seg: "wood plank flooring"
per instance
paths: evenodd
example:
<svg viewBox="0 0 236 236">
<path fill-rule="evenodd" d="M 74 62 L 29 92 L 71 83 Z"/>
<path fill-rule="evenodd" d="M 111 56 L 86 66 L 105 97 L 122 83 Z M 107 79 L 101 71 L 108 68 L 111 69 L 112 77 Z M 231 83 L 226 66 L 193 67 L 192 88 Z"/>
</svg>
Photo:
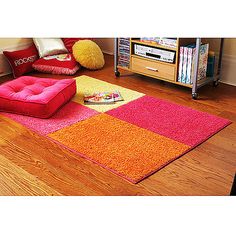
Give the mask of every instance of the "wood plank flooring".
<svg viewBox="0 0 236 236">
<path fill-rule="evenodd" d="M 31 131 L 19 124 L 7 118 L 0 115 L 0 195 L 229 195 L 236 167 L 236 87 L 220 84 L 216 89 L 209 85 L 200 89 L 200 98 L 196 101 L 192 100 L 189 89 L 170 84 L 139 75 L 121 71 L 121 77 L 116 79 L 113 72 L 113 56 L 105 55 L 106 65 L 102 70 L 96 71 L 81 70 L 74 76 L 86 75 L 112 83 L 156 97 L 171 101 L 226 118 L 230 119 L 235 122 L 190 152 L 136 185 L 128 182 L 106 170 L 68 151 L 45 138 Z M 52 75 L 33 72 L 32 75 L 40 77 L 51 77 Z M 0 78 L 0 83 L 12 79 L 11 75 Z M 57 78 L 68 78 L 71 76 L 53 76 Z"/>
</svg>

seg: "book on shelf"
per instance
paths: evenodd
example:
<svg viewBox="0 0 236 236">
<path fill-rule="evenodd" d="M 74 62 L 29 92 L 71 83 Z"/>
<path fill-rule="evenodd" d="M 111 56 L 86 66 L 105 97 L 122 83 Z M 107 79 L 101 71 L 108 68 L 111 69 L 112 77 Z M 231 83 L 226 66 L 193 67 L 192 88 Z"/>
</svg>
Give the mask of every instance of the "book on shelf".
<svg viewBox="0 0 236 236">
<path fill-rule="evenodd" d="M 129 46 L 130 44 L 130 38 L 119 38 L 119 42 L 123 45 L 125 45 Z"/>
<path fill-rule="evenodd" d="M 182 46 L 180 47 L 179 64 L 178 82 L 184 83 L 187 84 L 191 84 L 193 83 L 194 73 L 196 58 L 196 45 L 194 44 L 189 44 L 191 45 Z M 208 56 L 209 44 L 202 44 L 200 47 L 199 61 L 198 76 L 198 80 L 204 79 L 206 76 L 207 66 Z"/>
<path fill-rule="evenodd" d="M 179 58 L 179 67 L 178 78 L 178 82 L 181 82 L 182 71 L 183 63 L 183 57 L 184 47 L 182 46 L 180 47 Z"/>
<path fill-rule="evenodd" d="M 100 104 L 112 104 L 118 101 L 122 101 L 124 100 L 119 91 L 115 91 L 109 92 L 105 91 L 103 92 L 97 92 L 84 94 L 84 103 L 87 104 L 91 104 L 89 105 L 95 104 L 93 105 Z"/>
<path fill-rule="evenodd" d="M 183 63 L 181 77 L 181 83 L 186 83 L 186 79 L 187 67 L 187 62 L 188 56 L 187 58 L 188 54 L 188 48 L 186 47 L 184 47 L 183 54 Z"/>
<path fill-rule="evenodd" d="M 189 45 L 187 49 L 187 62 L 186 75 L 186 79 L 185 83 L 188 84 L 190 84 L 191 80 L 192 63 L 193 55 L 194 45 Z"/>
<path fill-rule="evenodd" d="M 208 54 L 207 70 L 207 76 L 209 77 L 213 77 L 215 75 L 215 71 L 217 71 L 216 64 L 216 59 L 215 52 L 213 51 L 209 51 Z"/>
<path fill-rule="evenodd" d="M 157 44 L 156 39 L 155 41 L 155 37 L 141 37 L 140 40 L 142 42 L 154 44 L 154 45 Z"/>
</svg>

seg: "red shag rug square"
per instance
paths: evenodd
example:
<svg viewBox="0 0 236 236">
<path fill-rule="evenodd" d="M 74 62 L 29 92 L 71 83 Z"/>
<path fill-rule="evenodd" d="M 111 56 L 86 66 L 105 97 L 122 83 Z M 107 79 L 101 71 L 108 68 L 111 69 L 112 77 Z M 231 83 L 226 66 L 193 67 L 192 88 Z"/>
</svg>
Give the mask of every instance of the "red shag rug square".
<svg viewBox="0 0 236 236">
<path fill-rule="evenodd" d="M 203 142 L 231 123 L 231 121 L 203 112 L 198 111 L 190 108 L 135 92 L 130 90 L 85 76 L 76 78 L 77 87 L 81 90 L 76 95 L 76 99 L 63 107 L 49 119 L 41 119 L 18 115 L 4 113 L 0 113 L 20 123 L 75 153 L 107 169 L 133 183 L 137 183 L 157 171 Z M 86 86 L 93 89 L 95 84 L 102 91 L 112 90 L 115 86 L 116 90 L 121 90 L 125 98 L 132 95 L 132 99 L 118 106 L 114 106 L 114 109 L 105 109 L 101 112 L 98 105 L 88 106 L 81 104 L 83 92 L 86 93 Z"/>
</svg>

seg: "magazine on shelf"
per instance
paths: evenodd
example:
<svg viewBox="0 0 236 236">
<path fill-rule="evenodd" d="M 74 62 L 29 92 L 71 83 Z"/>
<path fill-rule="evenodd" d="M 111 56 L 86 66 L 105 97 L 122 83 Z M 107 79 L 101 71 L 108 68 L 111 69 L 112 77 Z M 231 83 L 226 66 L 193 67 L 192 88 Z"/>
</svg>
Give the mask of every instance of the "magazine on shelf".
<svg viewBox="0 0 236 236">
<path fill-rule="evenodd" d="M 187 47 L 184 47 L 183 56 L 183 63 L 181 77 L 181 81 L 182 83 L 186 83 L 186 79 L 187 67 L 187 63 L 188 49 Z"/>
<path fill-rule="evenodd" d="M 173 48 L 177 47 L 177 38 L 156 38 L 157 43 L 164 46 L 173 47 Z"/>
<path fill-rule="evenodd" d="M 187 67 L 186 71 L 187 69 L 186 76 L 186 84 L 190 84 L 191 80 L 191 75 L 192 65 L 193 55 L 194 45 L 190 45 L 188 46 L 187 59 Z"/>
<path fill-rule="evenodd" d="M 178 81 L 182 83 L 188 84 L 192 84 L 193 82 L 196 57 L 196 44 L 191 44 L 181 47 L 180 46 L 179 63 L 179 68 Z M 206 77 L 207 65 L 208 56 L 209 44 L 202 44 L 200 47 L 199 61 L 198 76 L 198 80 L 204 79 Z"/>
<path fill-rule="evenodd" d="M 199 61 L 198 74 L 198 80 L 204 79 L 206 76 L 207 67 L 208 55 L 209 45 L 208 43 L 206 44 L 202 44 L 200 47 Z M 193 56 L 192 65 L 191 74 L 190 83 L 193 83 L 194 73 L 194 67 L 196 59 L 196 47 L 194 47 L 193 52 Z"/>
<path fill-rule="evenodd" d="M 169 47 L 174 48 L 178 47 L 177 46 L 177 38 L 172 38 L 156 37 L 142 37 L 141 36 L 140 41 L 144 42 L 153 43 L 151 44 L 156 44 Z"/>
<path fill-rule="evenodd" d="M 179 67 L 178 78 L 178 82 L 181 82 L 182 71 L 183 63 L 183 57 L 184 47 L 182 46 L 180 47 L 179 60 Z"/>
<path fill-rule="evenodd" d="M 124 100 L 119 91 L 106 92 L 107 91 L 103 92 L 97 92 L 89 94 L 90 93 L 84 94 L 84 103 L 87 104 L 110 104 L 114 103 L 118 101 L 122 101 Z"/>
</svg>

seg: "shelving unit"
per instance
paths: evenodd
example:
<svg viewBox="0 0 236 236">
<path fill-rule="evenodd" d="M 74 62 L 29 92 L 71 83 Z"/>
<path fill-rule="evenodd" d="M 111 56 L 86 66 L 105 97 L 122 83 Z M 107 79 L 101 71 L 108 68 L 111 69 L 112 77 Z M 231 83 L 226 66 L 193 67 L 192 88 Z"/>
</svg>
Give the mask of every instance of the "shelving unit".
<svg viewBox="0 0 236 236">
<path fill-rule="evenodd" d="M 200 49 L 202 38 L 177 38 L 177 44 L 176 48 L 161 45 L 142 41 L 136 38 L 130 38 L 130 54 L 129 56 L 130 60 L 129 67 L 119 66 L 118 64 L 119 50 L 119 38 L 115 38 L 115 45 L 114 68 L 116 77 L 120 77 L 120 73 L 119 69 L 121 69 L 151 77 L 157 79 L 165 81 L 176 84 L 180 86 L 191 88 L 192 92 L 192 98 L 197 100 L 198 94 L 198 89 L 203 86 L 209 83 L 213 83 L 214 86 L 217 86 L 220 78 L 222 56 L 223 50 L 223 44 L 224 40 L 222 38 L 220 42 L 220 47 L 218 59 L 218 64 L 217 73 L 212 77 L 208 77 L 201 80 L 197 80 L 199 61 Z M 177 81 L 178 75 L 179 55 L 179 51 L 180 47 L 194 42 L 196 42 L 196 59 L 194 67 L 194 75 L 192 84 L 188 84 L 182 83 Z M 136 44 L 154 47 L 161 49 L 164 49 L 175 52 L 175 59 L 174 63 L 170 63 L 142 57 L 134 54 L 134 44 Z"/>
</svg>

